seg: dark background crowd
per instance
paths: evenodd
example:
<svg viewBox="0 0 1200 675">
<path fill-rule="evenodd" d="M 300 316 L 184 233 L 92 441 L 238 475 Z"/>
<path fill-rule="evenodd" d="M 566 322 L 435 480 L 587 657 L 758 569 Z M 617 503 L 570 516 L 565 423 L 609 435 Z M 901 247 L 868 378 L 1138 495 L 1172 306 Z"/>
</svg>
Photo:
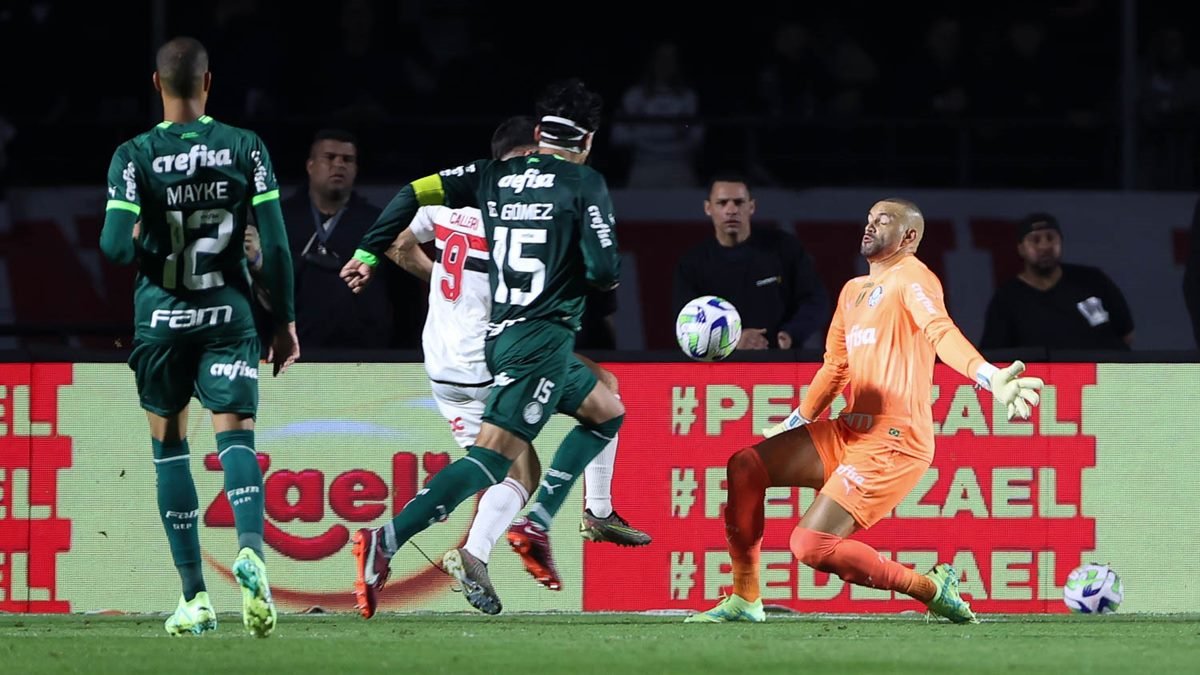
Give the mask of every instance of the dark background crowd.
<svg viewBox="0 0 1200 675">
<path fill-rule="evenodd" d="M 282 180 L 302 179 L 303 159 L 314 127 L 352 127 L 363 141 L 364 178 L 374 181 L 404 180 L 429 167 L 476 156 L 497 119 L 525 110 L 539 87 L 553 77 L 577 73 L 606 96 L 606 121 L 594 161 L 615 186 L 699 186 L 710 172 L 735 166 L 764 186 L 859 185 L 1192 189 L 1196 182 L 1196 114 L 1200 109 L 1200 72 L 1193 46 L 1197 29 L 1182 4 L 1104 0 L 997 3 L 882 3 L 860 0 L 823 4 L 753 2 L 706 6 L 647 3 L 586 3 L 575 8 L 459 0 L 350 0 L 301 4 L 258 1 L 69 3 L 56 0 L 12 0 L 0 4 L 0 147 L 6 147 L 7 184 L 90 183 L 102 174 L 112 147 L 159 119 L 150 79 L 154 46 L 173 35 L 190 34 L 209 46 L 215 79 L 210 111 L 217 118 L 256 129 L 274 150 Z"/>
</svg>

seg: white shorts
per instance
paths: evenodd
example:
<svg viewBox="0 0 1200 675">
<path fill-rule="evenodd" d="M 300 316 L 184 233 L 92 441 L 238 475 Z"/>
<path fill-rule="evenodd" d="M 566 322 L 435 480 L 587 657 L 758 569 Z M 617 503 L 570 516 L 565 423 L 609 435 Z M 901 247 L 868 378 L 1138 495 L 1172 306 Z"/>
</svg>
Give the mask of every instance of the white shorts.
<svg viewBox="0 0 1200 675">
<path fill-rule="evenodd" d="M 457 444 L 464 449 L 473 445 L 480 431 L 481 424 L 490 387 L 466 387 L 430 381 L 433 397 L 443 417 L 449 422 L 451 431 Z"/>
</svg>

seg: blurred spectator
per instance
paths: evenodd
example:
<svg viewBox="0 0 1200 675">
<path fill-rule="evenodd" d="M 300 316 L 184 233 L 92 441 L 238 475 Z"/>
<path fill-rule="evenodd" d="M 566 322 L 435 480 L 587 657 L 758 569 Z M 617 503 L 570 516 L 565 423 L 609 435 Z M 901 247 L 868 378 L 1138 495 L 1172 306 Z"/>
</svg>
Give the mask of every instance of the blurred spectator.
<svg viewBox="0 0 1200 675">
<path fill-rule="evenodd" d="M 697 93 L 684 79 L 680 67 L 677 45 L 665 41 L 655 47 L 642 79 L 624 93 L 613 135 L 613 144 L 631 146 L 632 158 L 628 186 L 639 188 L 692 187 L 698 183 L 694 162 L 704 138 L 704 129 L 698 122 L 699 105 Z"/>
<path fill-rule="evenodd" d="M 404 93 L 406 78 L 395 73 L 396 58 L 379 39 L 380 26 L 375 7 L 370 0 L 347 0 L 342 4 L 336 31 L 321 43 L 325 51 L 317 66 L 314 81 L 322 83 L 322 101 L 319 109 L 329 117 L 346 126 L 384 122 L 392 111 L 390 102 Z"/>
<path fill-rule="evenodd" d="M 1195 159 L 1197 135 L 1195 129 L 1195 119 L 1200 110 L 1200 70 L 1189 61 L 1183 37 L 1178 28 L 1168 27 L 1157 32 L 1149 45 L 1149 53 L 1142 70 L 1139 109 L 1142 127 L 1139 143 L 1141 187 L 1160 189 L 1190 189 L 1195 187 Z"/>
<path fill-rule="evenodd" d="M 395 277 L 403 277 L 390 265 L 380 266 L 386 283 L 374 284 L 358 295 L 352 294 L 338 276 L 341 267 L 353 254 L 357 243 L 382 212 L 353 191 L 358 169 L 358 145 L 354 135 L 342 130 L 326 129 L 315 134 L 306 165 L 309 178 L 307 188 L 298 190 L 281 204 L 292 252 L 295 277 L 295 299 L 298 335 L 305 347 L 321 349 L 387 348 L 393 345 L 393 299 L 405 303 L 422 296 L 420 289 L 405 298 L 395 298 Z"/>
<path fill-rule="evenodd" d="M 1048 46 L 1050 37 L 1045 23 L 1037 16 L 1017 18 L 1009 24 L 998 47 L 988 60 L 984 76 L 975 81 L 982 114 L 989 116 L 1042 117 L 1061 112 L 1056 94 L 1061 75 L 1054 66 Z"/>
<path fill-rule="evenodd" d="M 832 89 L 827 111 L 833 115 L 862 115 L 868 112 L 868 101 L 879 79 L 880 69 L 874 58 L 864 47 L 859 37 L 846 31 L 841 21 L 832 18 L 823 25 L 824 44 L 821 50 L 826 57 L 827 70 L 832 80 Z M 878 114 L 878 110 L 870 110 L 873 114 Z"/>
<path fill-rule="evenodd" d="M 788 22 L 779 26 L 774 33 L 770 49 L 759 75 L 759 90 L 764 112 L 775 117 L 784 117 L 794 120 L 811 118 L 819 113 L 822 102 L 829 94 L 831 83 L 811 34 L 806 27 L 797 22 Z"/>
<path fill-rule="evenodd" d="M 224 64 L 220 85 L 234 104 L 229 106 L 230 116 L 242 123 L 270 119 L 282 112 L 276 89 L 280 73 L 285 71 L 283 45 L 275 25 L 276 11 L 265 11 L 258 0 L 219 0 L 212 9 L 214 20 L 213 53 L 218 54 Z M 264 78 L 265 72 L 273 75 Z"/>
<path fill-rule="evenodd" d="M 1048 213 L 1034 213 L 1024 218 L 1017 227 L 1017 251 L 1024 263 L 1024 269 L 1013 279 L 997 289 L 988 307 L 981 349 L 1035 347 L 1051 349 L 1103 350 L 1129 350 L 1133 340 L 1133 320 L 1127 302 L 1119 289 L 1105 273 L 1094 267 L 1062 264 L 1062 233 L 1057 219 Z"/>
<path fill-rule="evenodd" d="M 897 84 L 916 99 L 921 108 L 913 113 L 930 113 L 946 116 L 960 116 L 968 110 L 969 62 L 962 48 L 962 29 L 959 21 L 950 17 L 938 17 L 933 20 L 926 31 L 922 49 L 909 65 L 905 77 L 896 78 Z"/>
<path fill-rule="evenodd" d="M 1190 317 L 1197 346 L 1200 349 L 1200 200 L 1198 200 L 1194 210 L 1190 234 L 1190 250 L 1185 266 L 1183 289 L 1186 307 Z"/>
<path fill-rule="evenodd" d="M 747 182 L 743 178 L 730 176 L 713 179 L 704 206 L 705 212 L 712 220 L 715 236 L 684 254 L 675 272 L 674 307 L 676 312 L 692 299 L 705 295 L 716 295 L 732 303 L 741 316 L 743 330 L 738 349 L 799 348 L 826 320 L 828 299 L 811 259 L 797 238 L 776 228 L 751 229 L 751 221 L 756 205 Z"/>
</svg>

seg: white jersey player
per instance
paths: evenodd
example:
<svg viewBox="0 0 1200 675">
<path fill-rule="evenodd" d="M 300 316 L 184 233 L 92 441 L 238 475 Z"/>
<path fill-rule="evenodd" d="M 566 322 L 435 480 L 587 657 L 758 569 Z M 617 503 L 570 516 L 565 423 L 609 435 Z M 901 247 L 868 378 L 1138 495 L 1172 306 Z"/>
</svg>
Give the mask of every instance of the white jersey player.
<svg viewBox="0 0 1200 675">
<path fill-rule="evenodd" d="M 428 206 L 422 208 L 386 254 L 392 261 L 430 284 L 428 313 L 423 333 L 425 365 L 435 403 L 450 425 L 455 441 L 464 449 L 473 445 L 479 431 L 493 377 L 485 364 L 484 343 L 491 306 L 488 266 L 489 253 L 481 212 L 477 209 Z M 542 472 L 535 452 L 526 452 L 515 462 L 506 479 L 485 491 L 464 547 L 447 552 L 443 559 L 446 570 L 459 579 L 468 602 L 485 613 L 496 614 L 502 606 L 489 580 L 486 567 L 493 546 L 527 502 Z M 618 439 L 614 439 L 585 469 L 586 506 L 581 531 L 585 539 L 639 547 L 651 542 L 650 536 L 630 526 L 611 507 L 611 483 Z M 515 117 L 500 125 L 493 138 L 493 156 L 500 158 L 533 152 L 533 118 Z M 592 369 L 600 383 L 616 392 L 617 380 L 610 372 L 576 354 L 580 364 Z M 433 241 L 436 251 L 432 261 L 418 245 Z"/>
</svg>

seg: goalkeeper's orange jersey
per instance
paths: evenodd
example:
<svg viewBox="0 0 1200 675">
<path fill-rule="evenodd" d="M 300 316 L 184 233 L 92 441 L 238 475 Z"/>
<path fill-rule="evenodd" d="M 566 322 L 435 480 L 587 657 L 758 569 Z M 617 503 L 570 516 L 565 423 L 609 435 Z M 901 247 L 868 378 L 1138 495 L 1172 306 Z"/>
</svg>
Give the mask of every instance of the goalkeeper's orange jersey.
<svg viewBox="0 0 1200 675">
<path fill-rule="evenodd" d="M 847 408 L 839 415 L 842 423 L 863 434 L 886 442 L 885 446 L 931 461 L 934 450 L 931 404 L 931 389 L 935 355 L 971 380 L 985 361 L 948 316 L 939 279 L 919 260 L 910 254 L 879 274 L 854 278 L 842 288 L 828 333 L 824 363 L 813 380 L 799 411 L 808 419 L 815 419 L 850 382 Z"/>
</svg>

